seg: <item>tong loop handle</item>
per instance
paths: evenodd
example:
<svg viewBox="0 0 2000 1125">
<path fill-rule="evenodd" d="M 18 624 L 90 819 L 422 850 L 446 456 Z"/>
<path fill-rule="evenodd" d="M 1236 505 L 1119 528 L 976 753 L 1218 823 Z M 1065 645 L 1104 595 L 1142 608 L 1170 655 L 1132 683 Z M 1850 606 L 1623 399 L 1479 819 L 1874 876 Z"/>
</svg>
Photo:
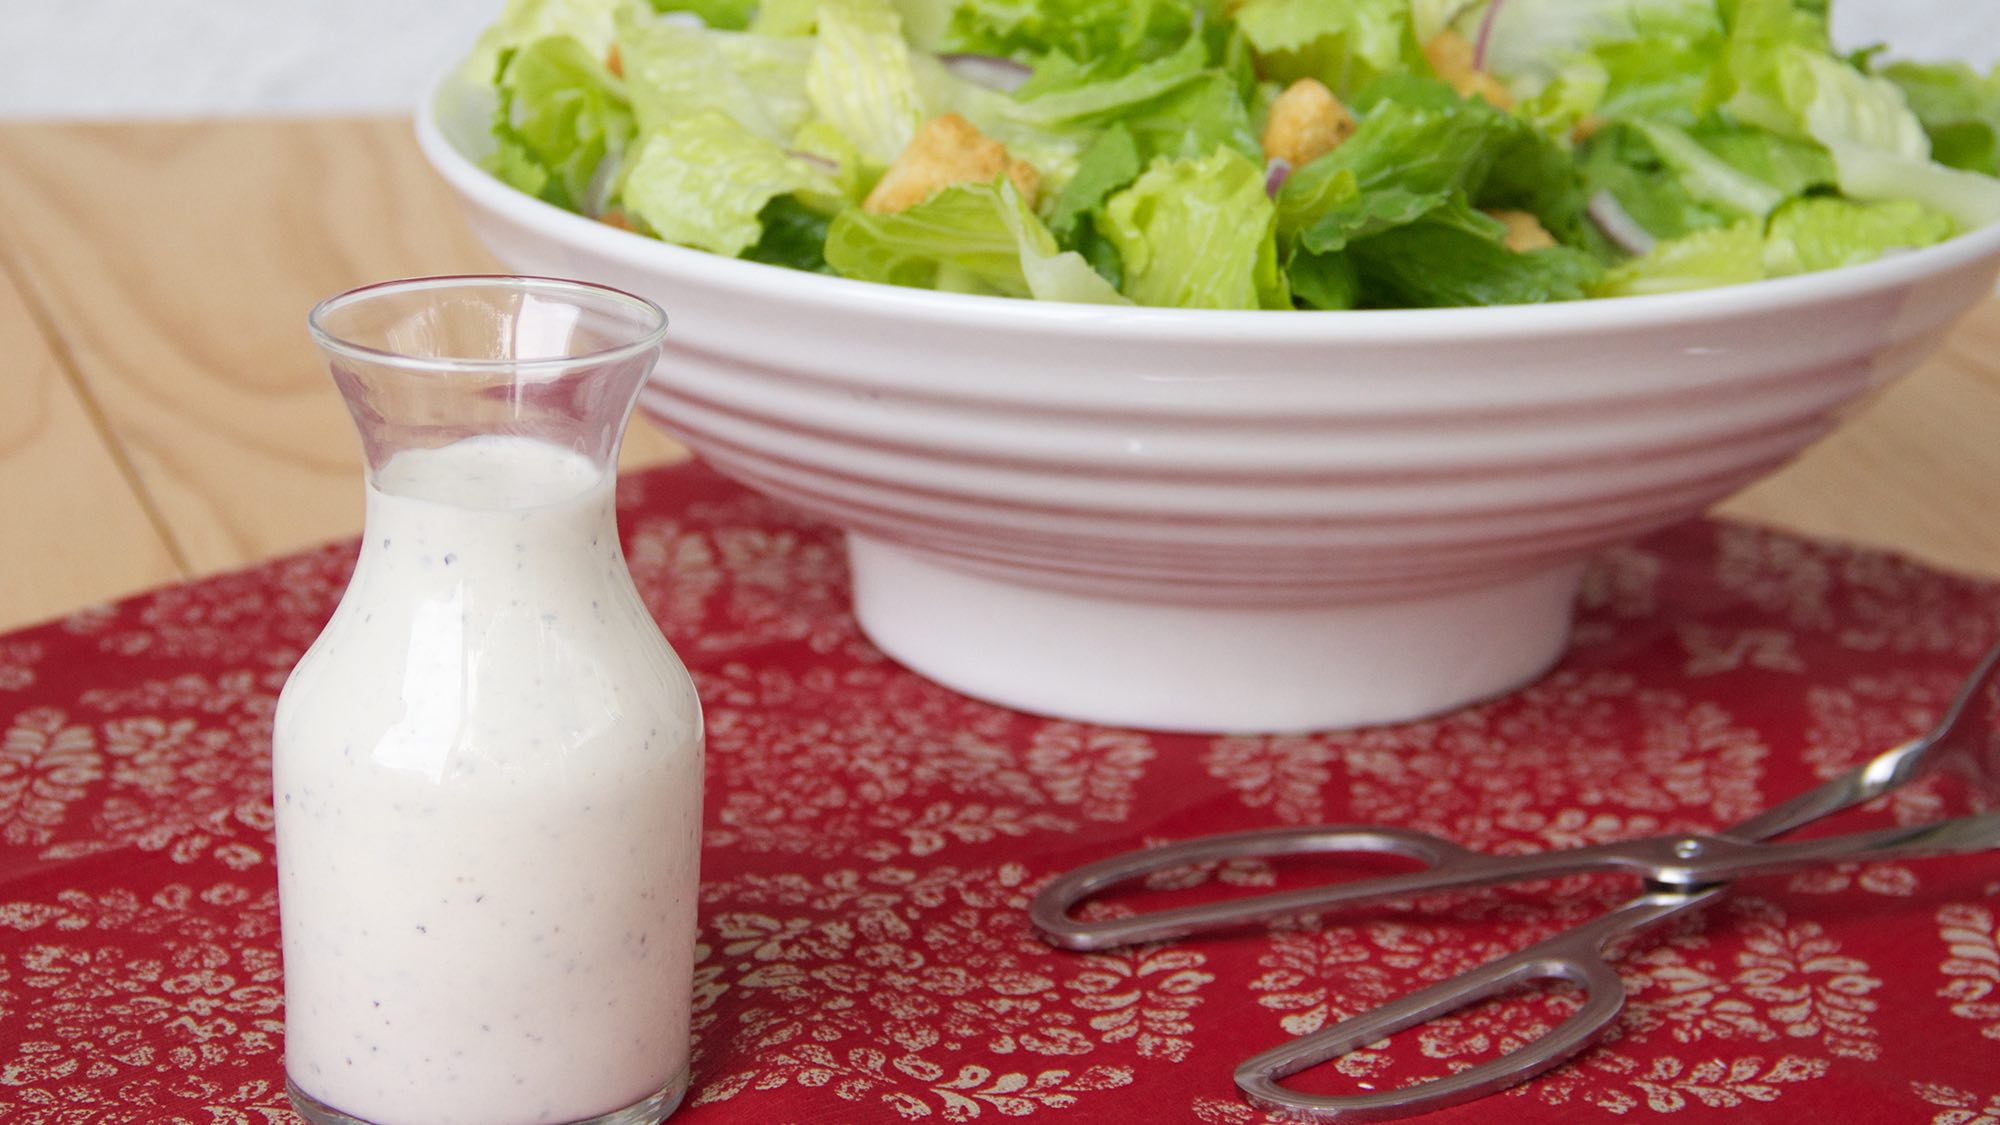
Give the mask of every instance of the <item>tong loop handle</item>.
<svg viewBox="0 0 2000 1125">
<path fill-rule="evenodd" d="M 1384 1121 L 1478 1099 L 1530 1078 L 1566 1060 L 1592 1042 L 1617 1015 L 1623 1003 L 1623 983 L 1601 958 L 1526 958 L 1518 955 L 1490 964 L 1476 974 L 1432 986 L 1311 1035 L 1289 1041 L 1244 1061 L 1235 1072 L 1235 1083 L 1252 1104 L 1294 1120 L 1344 1123 Z M 1405 1030 L 1537 980 L 1570 982 L 1585 991 L 1585 1004 L 1562 1023 L 1532 1043 L 1459 1072 L 1407 1087 L 1349 1095 L 1315 1095 L 1296 1092 L 1280 1084 L 1279 1080 Z"/>
<path fill-rule="evenodd" d="M 1174 844 L 1124 853 L 1074 869 L 1046 885 L 1030 904 L 1030 920 L 1053 945 L 1072 950 L 1098 950 L 1137 942 L 1171 940 L 1208 931 L 1372 902 L 1597 871 L 1617 871 L 1684 884 L 1691 883 L 1673 849 L 1689 837 L 1671 837 L 1501 856 L 1472 851 L 1427 833 L 1389 827 L 1336 825 L 1258 830 L 1198 838 Z M 1069 915 L 1078 903 L 1116 884 L 1175 867 L 1253 857 L 1303 854 L 1390 854 L 1421 862 L 1421 870 L 1249 896 L 1234 896 L 1198 905 L 1083 922 Z"/>
<path fill-rule="evenodd" d="M 1605 916 L 1469 972 L 1432 985 L 1314 1033 L 1283 1043 L 1244 1061 L 1235 1072 L 1235 1083 L 1252 1104 L 1293 1121 L 1351 1123 L 1391 1120 L 1478 1099 L 1535 1077 L 1589 1047 L 1617 1017 L 1624 1002 L 1624 985 L 1604 955 L 1604 946 L 1618 936 L 1641 930 L 1723 894 L 1726 885 L 1690 893 L 1664 892 L 1643 895 Z M 1458 1072 L 1400 1088 L 1356 1094 L 1318 1095 L 1301 1093 L 1283 1086 L 1280 1080 L 1386 1038 L 1535 982 L 1566 982 L 1583 990 L 1584 1004 L 1560 1024 L 1532 1042 Z"/>
<path fill-rule="evenodd" d="M 1318 826 L 1228 833 L 1127 852 L 1075 868 L 1045 885 L 1030 902 L 1030 921 L 1053 945 L 1070 950 L 1091 951 L 1149 941 L 1165 941 L 1236 925 L 1267 921 L 1330 906 L 1401 897 L 1436 886 L 1439 872 L 1460 870 L 1489 858 L 1429 834 L 1393 828 Z M 1426 868 L 1417 872 L 1245 897 L 1239 896 L 1198 905 L 1089 921 L 1076 920 L 1070 913 L 1078 904 L 1117 884 L 1178 867 L 1247 858 L 1307 854 L 1390 854 L 1422 862 Z"/>
</svg>

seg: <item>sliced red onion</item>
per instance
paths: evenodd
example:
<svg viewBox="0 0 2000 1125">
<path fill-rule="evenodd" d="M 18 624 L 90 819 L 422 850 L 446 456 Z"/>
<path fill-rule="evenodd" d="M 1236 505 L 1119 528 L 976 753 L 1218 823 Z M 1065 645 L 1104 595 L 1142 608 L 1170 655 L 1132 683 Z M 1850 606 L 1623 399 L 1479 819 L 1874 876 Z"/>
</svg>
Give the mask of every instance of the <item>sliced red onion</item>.
<svg viewBox="0 0 2000 1125">
<path fill-rule="evenodd" d="M 1265 187 L 1268 196 L 1275 197 L 1293 169 L 1291 163 L 1281 158 L 1272 157 L 1268 160 Z"/>
<path fill-rule="evenodd" d="M 841 169 L 837 161 L 819 154 L 801 150 L 792 149 L 787 151 L 787 156 L 810 165 L 829 175 L 837 175 Z"/>
<path fill-rule="evenodd" d="M 1484 70 L 1487 51 L 1496 16 L 1505 0 L 1491 0 L 1482 16 L 1475 42 L 1472 62 L 1475 69 Z"/>
<path fill-rule="evenodd" d="M 1610 191 L 1601 190 L 1592 195 L 1586 211 L 1603 233 L 1613 242 L 1630 253 L 1642 255 L 1650 251 L 1656 243 L 1654 236 L 1626 211 Z"/>
<path fill-rule="evenodd" d="M 1003 57 L 979 54 L 959 53 L 939 55 L 939 61 L 960 78 L 984 87 L 1004 92 L 1012 92 L 1026 81 L 1032 73 L 1032 67 Z"/>
</svg>

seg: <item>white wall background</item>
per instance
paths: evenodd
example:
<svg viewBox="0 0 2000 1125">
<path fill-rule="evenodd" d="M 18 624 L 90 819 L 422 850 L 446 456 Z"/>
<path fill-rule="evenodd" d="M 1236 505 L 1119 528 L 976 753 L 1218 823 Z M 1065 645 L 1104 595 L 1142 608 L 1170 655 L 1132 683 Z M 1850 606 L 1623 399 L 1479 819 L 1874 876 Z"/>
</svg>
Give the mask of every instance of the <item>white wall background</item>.
<svg viewBox="0 0 2000 1125">
<path fill-rule="evenodd" d="M 429 81 L 459 56 L 502 6 L 503 0 L 0 0 L 0 116 L 101 117 L 386 112 L 408 109 Z M 2000 60 L 2000 0 L 1834 0 L 1836 36 L 1845 47 L 1882 40 L 1906 58 L 1966 58 L 1984 68 Z"/>
</svg>

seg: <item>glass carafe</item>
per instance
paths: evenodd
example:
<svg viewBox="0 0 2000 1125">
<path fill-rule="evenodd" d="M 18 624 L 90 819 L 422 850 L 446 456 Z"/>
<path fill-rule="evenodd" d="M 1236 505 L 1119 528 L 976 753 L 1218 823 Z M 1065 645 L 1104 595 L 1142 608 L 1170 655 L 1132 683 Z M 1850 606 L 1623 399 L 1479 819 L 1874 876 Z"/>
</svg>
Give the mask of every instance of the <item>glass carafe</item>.
<svg viewBox="0 0 2000 1125">
<path fill-rule="evenodd" d="M 505 1125 L 654 1122 L 671 1113 L 686 1088 L 702 778 L 702 728 L 695 688 L 633 589 L 614 526 L 615 452 L 636 396 L 656 356 L 666 319 L 652 303 L 606 288 L 547 279 L 467 277 L 392 282 L 336 296 L 314 310 L 309 323 L 360 431 L 367 462 L 365 537 L 350 584 L 322 634 L 299 661 L 281 695 L 274 726 L 274 787 L 287 1011 L 285 1066 L 294 1106 L 320 1125 Z"/>
</svg>

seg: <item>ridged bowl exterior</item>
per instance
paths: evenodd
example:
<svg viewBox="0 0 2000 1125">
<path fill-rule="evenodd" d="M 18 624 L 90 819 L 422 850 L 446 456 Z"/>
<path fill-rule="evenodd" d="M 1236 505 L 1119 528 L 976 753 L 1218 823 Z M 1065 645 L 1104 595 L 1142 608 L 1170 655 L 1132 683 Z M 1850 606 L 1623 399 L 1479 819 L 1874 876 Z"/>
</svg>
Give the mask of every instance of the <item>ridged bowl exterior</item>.
<svg viewBox="0 0 2000 1125">
<path fill-rule="evenodd" d="M 475 230 L 511 269 L 614 284 L 662 303 L 674 325 L 641 409 L 721 471 L 882 546 L 958 574 L 1062 595 L 1130 605 L 1274 611 L 1431 600 L 1576 565 L 1595 550 L 1698 512 L 1789 459 L 1832 425 L 1845 405 L 1925 358 L 1959 316 L 1991 291 L 2000 261 L 2000 227 L 1850 270 L 1687 294 L 1514 308 L 1330 313 L 1217 312 L 1061 305 L 896 289 L 727 260 L 624 233 L 523 197 L 478 171 L 426 114 L 419 133 L 432 162 L 462 195 Z"/>
</svg>

